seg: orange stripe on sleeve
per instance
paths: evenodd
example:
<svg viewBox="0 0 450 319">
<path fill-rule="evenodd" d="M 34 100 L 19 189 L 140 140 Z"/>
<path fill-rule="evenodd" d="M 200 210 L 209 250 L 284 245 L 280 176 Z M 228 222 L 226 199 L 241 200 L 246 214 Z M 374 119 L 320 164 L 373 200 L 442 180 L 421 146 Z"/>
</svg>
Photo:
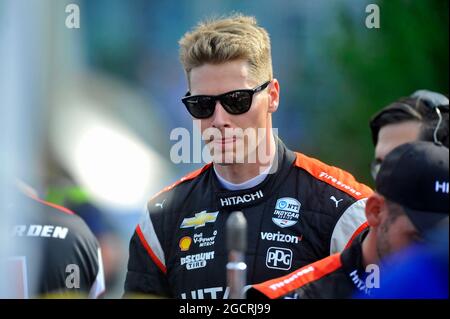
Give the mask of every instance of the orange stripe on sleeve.
<svg viewBox="0 0 450 319">
<path fill-rule="evenodd" d="M 372 194 L 372 190 L 367 186 L 356 181 L 354 177 L 349 173 L 339 168 L 328 165 L 316 159 L 312 158 L 300 153 L 296 153 L 297 157 L 296 156 L 295 166 L 303 169 L 316 178 L 335 187 L 336 188 L 348 194 L 358 200 L 369 196 Z"/>
<path fill-rule="evenodd" d="M 51 203 L 43 200 L 34 195 L 29 194 L 25 194 L 28 196 L 32 199 L 38 202 L 47 206 L 49 206 L 56 209 L 60 211 L 71 215 L 75 215 L 75 213 L 67 208 L 62 206 Z"/>
<path fill-rule="evenodd" d="M 346 245 L 344 249 L 346 249 L 351 246 L 352 243 L 355 238 L 363 231 L 367 228 L 369 227 L 367 220 L 366 222 L 365 222 L 359 226 L 353 234 L 350 239 Z"/>
<path fill-rule="evenodd" d="M 208 169 L 212 164 L 213 163 L 208 163 L 210 164 L 207 164 L 201 168 L 190 173 L 186 175 L 177 181 L 170 185 L 166 187 L 160 191 L 152 197 L 151 197 L 150 201 L 152 200 L 161 194 L 168 191 L 172 189 L 183 182 L 194 179 L 195 178 Z"/>
<path fill-rule="evenodd" d="M 303 267 L 287 275 L 258 284 L 251 286 L 255 289 L 259 291 L 271 299 L 277 299 L 297 289 L 321 278 L 326 275 L 331 273 L 341 267 L 340 252 Z"/>
<path fill-rule="evenodd" d="M 139 224 L 136 228 L 136 232 L 142 244 L 148 253 L 150 257 L 159 269 L 165 274 L 167 273 L 167 269 L 166 268 L 163 264 L 158 258 L 153 251 L 145 239 L 143 234 L 141 230 Z"/>
</svg>

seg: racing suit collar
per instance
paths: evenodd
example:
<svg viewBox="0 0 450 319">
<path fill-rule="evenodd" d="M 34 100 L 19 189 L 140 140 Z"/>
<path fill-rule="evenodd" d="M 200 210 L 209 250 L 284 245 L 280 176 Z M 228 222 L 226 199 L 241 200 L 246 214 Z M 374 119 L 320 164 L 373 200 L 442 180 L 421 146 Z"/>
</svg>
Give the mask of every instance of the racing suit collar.
<svg viewBox="0 0 450 319">
<path fill-rule="evenodd" d="M 286 148 L 283 142 L 275 135 L 275 141 L 277 150 L 272 168 L 277 170 L 274 172 L 269 173 L 265 180 L 252 188 L 233 191 L 224 189 L 217 178 L 215 174 L 211 174 L 212 178 L 212 184 L 215 191 L 219 209 L 230 209 L 250 207 L 263 201 L 271 195 L 285 179 L 289 172 L 296 158 L 295 153 Z"/>
<path fill-rule="evenodd" d="M 215 166 L 213 166 L 213 169 L 215 173 L 217 178 L 223 187 L 224 188 L 232 191 L 246 189 L 250 188 L 255 187 L 263 182 L 267 176 L 271 168 L 271 167 L 267 168 L 265 171 L 249 180 L 239 184 L 235 184 L 230 182 L 226 180 L 222 177 L 220 175 L 216 170 Z"/>
</svg>

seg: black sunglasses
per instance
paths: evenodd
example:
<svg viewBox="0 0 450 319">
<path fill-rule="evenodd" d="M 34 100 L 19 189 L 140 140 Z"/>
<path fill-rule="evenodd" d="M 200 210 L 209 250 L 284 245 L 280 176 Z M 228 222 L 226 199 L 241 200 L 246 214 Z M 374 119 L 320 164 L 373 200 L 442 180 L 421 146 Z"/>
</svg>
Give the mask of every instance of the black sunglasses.
<svg viewBox="0 0 450 319">
<path fill-rule="evenodd" d="M 371 163 L 370 169 L 373 180 L 375 181 L 381 166 L 382 162 L 382 160 L 378 159 L 373 159 Z"/>
<path fill-rule="evenodd" d="M 229 114 L 238 115 L 247 112 L 251 107 L 253 95 L 265 89 L 271 81 L 268 81 L 253 89 L 246 89 L 236 90 L 214 96 L 212 95 L 199 95 L 191 96 L 189 91 L 182 99 L 183 104 L 185 105 L 188 111 L 194 118 L 201 119 L 205 119 L 210 117 L 214 114 L 216 102 L 218 99 L 223 107 Z"/>
</svg>

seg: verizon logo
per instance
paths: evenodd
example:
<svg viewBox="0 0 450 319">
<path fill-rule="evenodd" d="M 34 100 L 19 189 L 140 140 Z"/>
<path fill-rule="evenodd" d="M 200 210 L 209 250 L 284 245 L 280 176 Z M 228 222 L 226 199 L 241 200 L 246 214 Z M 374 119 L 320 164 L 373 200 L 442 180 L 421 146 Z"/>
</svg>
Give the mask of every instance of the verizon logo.
<svg viewBox="0 0 450 319">
<path fill-rule="evenodd" d="M 279 231 L 277 233 L 265 232 L 261 232 L 261 239 L 263 240 L 280 242 L 291 243 L 297 244 L 302 238 L 302 236 L 300 237 L 287 234 L 284 234 Z"/>
</svg>

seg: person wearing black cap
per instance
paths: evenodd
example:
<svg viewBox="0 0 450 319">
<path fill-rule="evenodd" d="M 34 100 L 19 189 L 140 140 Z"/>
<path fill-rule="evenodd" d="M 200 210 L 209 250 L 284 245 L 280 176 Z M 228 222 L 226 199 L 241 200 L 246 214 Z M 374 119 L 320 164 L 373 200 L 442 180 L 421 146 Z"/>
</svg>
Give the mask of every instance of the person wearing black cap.
<svg viewBox="0 0 450 319">
<path fill-rule="evenodd" d="M 422 242 L 428 233 L 440 223 L 448 221 L 449 211 L 449 148 L 434 143 L 421 141 L 400 145 L 387 155 L 382 164 L 376 179 L 376 191 L 368 200 L 365 208 L 369 229 L 342 253 L 338 253 L 301 268 L 285 276 L 254 285 L 247 292 L 247 298 L 301 298 L 350 298 L 359 292 L 366 295 L 370 295 L 383 285 L 383 276 L 387 276 L 387 268 L 381 263 L 394 253 L 401 251 L 416 242 Z"/>
</svg>

